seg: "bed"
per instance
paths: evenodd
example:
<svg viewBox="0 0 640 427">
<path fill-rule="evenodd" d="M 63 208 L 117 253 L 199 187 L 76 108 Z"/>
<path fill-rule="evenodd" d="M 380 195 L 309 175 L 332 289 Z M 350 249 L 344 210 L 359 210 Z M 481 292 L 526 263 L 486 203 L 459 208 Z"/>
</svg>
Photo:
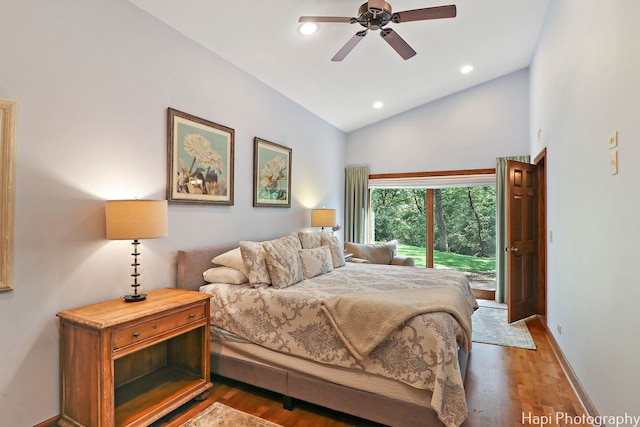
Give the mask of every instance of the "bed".
<svg viewBox="0 0 640 427">
<path fill-rule="evenodd" d="M 224 283 L 206 284 L 202 273 L 215 266 L 212 259 L 238 248 L 235 244 L 178 251 L 178 287 L 212 294 L 211 357 L 212 373 L 283 394 L 285 407 L 291 408 L 294 398 L 391 426 L 459 426 L 468 416 L 463 384 L 471 342 L 470 333 L 470 316 L 477 304 L 464 275 L 456 272 L 408 267 L 347 263 L 343 266 L 280 289 L 273 286 L 231 285 Z M 395 319 L 400 325 L 373 347 L 349 330 L 344 331 L 344 323 L 359 324 L 348 316 L 394 317 L 368 309 L 358 312 L 349 298 L 396 295 L 400 302 L 411 292 L 426 292 L 425 287 L 460 296 L 462 307 L 448 312 L 436 311 L 415 315 L 407 320 Z M 394 305 L 380 308 L 393 313 L 397 311 Z M 368 286 L 373 286 L 373 292 L 360 292 Z M 394 289 L 388 289 L 385 284 L 394 282 Z M 444 288 L 456 288 L 451 293 Z"/>
</svg>

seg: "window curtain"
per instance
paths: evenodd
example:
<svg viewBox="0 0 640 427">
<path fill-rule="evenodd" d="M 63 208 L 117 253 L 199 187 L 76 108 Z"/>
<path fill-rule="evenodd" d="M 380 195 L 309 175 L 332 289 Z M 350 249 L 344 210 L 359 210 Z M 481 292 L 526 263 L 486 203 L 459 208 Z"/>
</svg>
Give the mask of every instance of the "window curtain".
<svg viewBox="0 0 640 427">
<path fill-rule="evenodd" d="M 368 166 L 354 166 L 345 168 L 345 224 L 344 237 L 345 241 L 357 243 L 365 243 L 367 225 L 368 193 L 368 186 L 369 170 Z"/>
<path fill-rule="evenodd" d="M 503 303 L 507 303 L 507 258 L 505 250 L 507 243 L 507 189 L 507 160 L 513 160 L 525 163 L 530 163 L 530 156 L 514 156 L 497 158 L 496 161 L 496 263 L 496 294 L 495 298 L 497 302 Z"/>
</svg>

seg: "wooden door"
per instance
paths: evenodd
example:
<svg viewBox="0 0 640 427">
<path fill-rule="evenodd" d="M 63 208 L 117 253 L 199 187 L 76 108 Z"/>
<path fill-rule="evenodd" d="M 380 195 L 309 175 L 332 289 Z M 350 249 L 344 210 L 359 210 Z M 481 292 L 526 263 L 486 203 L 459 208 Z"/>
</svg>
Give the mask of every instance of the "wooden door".
<svg viewBox="0 0 640 427">
<path fill-rule="evenodd" d="M 513 161 L 508 161 L 507 171 L 508 175 L 507 196 L 508 200 L 507 207 L 507 263 L 508 267 L 507 282 L 508 319 L 509 323 L 522 319 L 537 313 L 538 306 L 537 271 L 537 178 L 535 165 Z"/>
</svg>

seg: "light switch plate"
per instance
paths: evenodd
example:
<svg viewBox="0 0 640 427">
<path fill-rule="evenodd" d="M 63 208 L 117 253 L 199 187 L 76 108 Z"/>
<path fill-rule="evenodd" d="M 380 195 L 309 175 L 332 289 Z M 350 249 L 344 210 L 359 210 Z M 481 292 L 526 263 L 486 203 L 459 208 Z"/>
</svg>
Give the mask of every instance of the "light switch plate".
<svg viewBox="0 0 640 427">
<path fill-rule="evenodd" d="M 608 142 L 608 147 L 609 149 L 617 147 L 618 143 L 618 133 L 616 130 L 609 135 Z"/>
<path fill-rule="evenodd" d="M 611 174 L 617 174 L 618 172 L 618 154 L 617 150 L 610 152 L 610 164 Z"/>
</svg>

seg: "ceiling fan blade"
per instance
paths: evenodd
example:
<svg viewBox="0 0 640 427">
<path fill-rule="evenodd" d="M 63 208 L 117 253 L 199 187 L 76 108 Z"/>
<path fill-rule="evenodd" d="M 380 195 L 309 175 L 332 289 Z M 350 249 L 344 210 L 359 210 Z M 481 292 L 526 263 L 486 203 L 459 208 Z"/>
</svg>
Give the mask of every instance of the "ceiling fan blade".
<svg viewBox="0 0 640 427">
<path fill-rule="evenodd" d="M 356 22 L 356 18 L 346 17 L 342 17 L 320 16 L 303 16 L 299 18 L 299 23 L 309 22 L 313 22 L 320 23 L 320 22 L 327 23 L 351 23 Z"/>
<path fill-rule="evenodd" d="M 363 30 L 358 32 L 338 51 L 331 60 L 335 62 L 342 61 L 364 37 L 367 34 L 367 30 Z"/>
<path fill-rule="evenodd" d="M 425 20 L 449 18 L 457 17 L 457 9 L 455 5 L 448 5 L 446 6 L 442 6 L 418 9 L 397 12 L 393 14 L 391 20 L 395 23 L 400 23 Z"/>
<path fill-rule="evenodd" d="M 386 28 L 381 30 L 380 35 L 402 58 L 406 60 L 416 55 L 416 52 L 402 39 L 400 35 L 391 29 Z"/>
<path fill-rule="evenodd" d="M 375 14 L 380 13 L 384 10 L 385 2 L 384 0 L 368 0 L 368 10 L 373 13 Z"/>
</svg>

